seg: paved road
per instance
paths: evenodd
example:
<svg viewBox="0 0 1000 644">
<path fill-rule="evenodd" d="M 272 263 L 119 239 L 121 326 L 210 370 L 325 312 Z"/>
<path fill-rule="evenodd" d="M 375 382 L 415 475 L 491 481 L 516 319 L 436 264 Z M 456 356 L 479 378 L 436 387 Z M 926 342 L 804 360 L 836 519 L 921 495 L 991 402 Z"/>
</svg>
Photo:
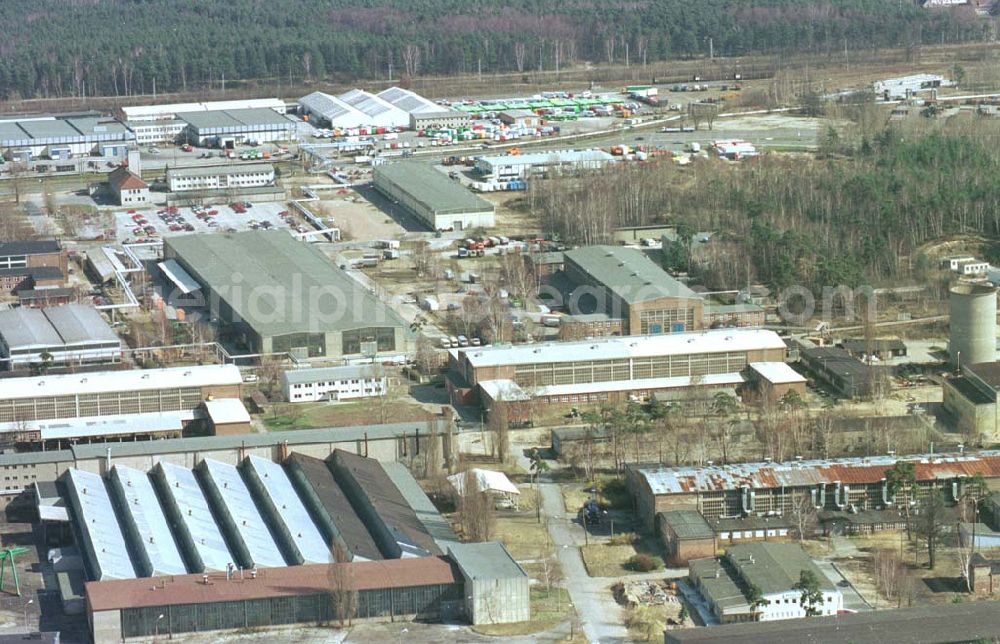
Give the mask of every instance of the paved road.
<svg viewBox="0 0 1000 644">
<path fill-rule="evenodd" d="M 622 624 L 621 609 L 614 601 L 608 589 L 612 581 L 606 578 L 591 578 L 587 573 L 573 531 L 580 532 L 580 528 L 565 513 L 559 484 L 543 482 L 540 486 L 543 511 L 547 519 L 549 533 L 555 545 L 569 595 L 582 624 L 587 640 L 592 643 L 629 642 L 626 629 Z"/>
</svg>

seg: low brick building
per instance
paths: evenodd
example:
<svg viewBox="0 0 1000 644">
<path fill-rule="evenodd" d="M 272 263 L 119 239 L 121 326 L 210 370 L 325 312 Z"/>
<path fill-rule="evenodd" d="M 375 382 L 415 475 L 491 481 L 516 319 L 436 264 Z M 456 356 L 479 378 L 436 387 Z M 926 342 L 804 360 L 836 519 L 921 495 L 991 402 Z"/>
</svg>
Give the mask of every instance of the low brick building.
<svg viewBox="0 0 1000 644">
<path fill-rule="evenodd" d="M 685 566 L 690 560 L 716 556 L 716 533 L 705 518 L 698 511 L 688 510 L 673 510 L 657 514 L 657 528 L 665 548 L 667 561 L 672 565 Z"/>
<path fill-rule="evenodd" d="M 987 559 L 980 553 L 976 552 L 971 557 L 969 563 L 969 582 L 973 593 L 980 594 L 992 594 L 1000 589 L 1000 560 L 994 559 Z"/>
</svg>

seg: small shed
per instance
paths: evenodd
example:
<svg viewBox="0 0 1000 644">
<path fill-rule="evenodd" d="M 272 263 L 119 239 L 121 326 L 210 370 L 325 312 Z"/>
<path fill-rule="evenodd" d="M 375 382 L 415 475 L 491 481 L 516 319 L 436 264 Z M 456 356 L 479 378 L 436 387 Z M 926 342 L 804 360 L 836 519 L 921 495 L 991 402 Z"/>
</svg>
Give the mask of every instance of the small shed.
<svg viewBox="0 0 1000 644">
<path fill-rule="evenodd" d="M 212 435 L 220 435 L 244 434 L 251 432 L 251 418 L 242 401 L 236 398 L 222 398 L 207 400 L 203 404 Z"/>
<path fill-rule="evenodd" d="M 497 507 L 513 508 L 517 510 L 520 491 L 503 472 L 475 468 L 462 472 L 447 477 L 449 482 L 459 496 L 464 496 L 466 492 L 466 483 L 469 476 L 474 478 L 478 492 L 487 494 L 494 498 Z"/>
<path fill-rule="evenodd" d="M 716 545 L 715 532 L 703 515 L 695 510 L 672 510 L 657 513 L 657 526 L 665 547 L 668 562 L 677 566 L 685 566 L 692 559 L 711 557 L 716 555 Z"/>
<path fill-rule="evenodd" d="M 805 395 L 807 379 L 796 371 L 785 362 L 755 362 L 749 364 L 747 372 L 747 380 L 750 386 L 767 399 L 774 401 L 781 400 L 784 396 L 793 391 L 801 397 Z"/>
<path fill-rule="evenodd" d="M 538 115 L 531 111 L 523 109 L 513 109 L 500 112 L 499 119 L 504 124 L 514 127 L 540 127 L 542 119 Z"/>
<path fill-rule="evenodd" d="M 523 622 L 530 620 L 529 577 L 500 542 L 483 542 L 451 545 L 448 552 L 463 577 L 466 614 L 468 619 L 473 625 Z"/>
</svg>

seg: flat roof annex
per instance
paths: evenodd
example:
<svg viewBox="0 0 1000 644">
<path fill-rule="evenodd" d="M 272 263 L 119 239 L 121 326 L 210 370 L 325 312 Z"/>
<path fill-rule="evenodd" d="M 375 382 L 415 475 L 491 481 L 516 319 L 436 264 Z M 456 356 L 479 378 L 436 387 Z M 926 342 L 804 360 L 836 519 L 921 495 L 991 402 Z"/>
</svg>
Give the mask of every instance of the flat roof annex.
<svg viewBox="0 0 1000 644">
<path fill-rule="evenodd" d="M 474 543 L 456 543 L 449 546 L 448 551 L 452 558 L 465 575 L 474 580 L 500 580 L 526 578 L 527 574 L 500 542 L 494 541 Z"/>
<path fill-rule="evenodd" d="M 677 355 L 748 351 L 786 348 L 781 338 L 774 331 L 758 329 L 718 329 L 702 331 L 657 335 L 598 338 L 580 341 L 479 347 L 458 350 L 473 367 L 505 366 L 525 364 L 556 363 L 590 360 L 605 360 Z"/>
<path fill-rule="evenodd" d="M 785 362 L 755 362 L 749 364 L 750 369 L 772 384 L 783 384 L 806 383 L 806 378 L 797 372 Z"/>
</svg>

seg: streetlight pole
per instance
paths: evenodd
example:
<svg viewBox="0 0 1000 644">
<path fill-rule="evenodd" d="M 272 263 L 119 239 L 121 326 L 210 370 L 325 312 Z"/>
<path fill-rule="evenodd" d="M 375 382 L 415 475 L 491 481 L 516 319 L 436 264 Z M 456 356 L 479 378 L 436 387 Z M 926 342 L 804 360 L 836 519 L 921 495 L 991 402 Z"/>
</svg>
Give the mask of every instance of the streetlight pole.
<svg viewBox="0 0 1000 644">
<path fill-rule="evenodd" d="M 160 620 L 164 619 L 164 614 L 162 613 L 157 616 L 155 623 L 154 634 L 154 639 L 158 639 L 159 633 L 159 626 Z"/>
</svg>

